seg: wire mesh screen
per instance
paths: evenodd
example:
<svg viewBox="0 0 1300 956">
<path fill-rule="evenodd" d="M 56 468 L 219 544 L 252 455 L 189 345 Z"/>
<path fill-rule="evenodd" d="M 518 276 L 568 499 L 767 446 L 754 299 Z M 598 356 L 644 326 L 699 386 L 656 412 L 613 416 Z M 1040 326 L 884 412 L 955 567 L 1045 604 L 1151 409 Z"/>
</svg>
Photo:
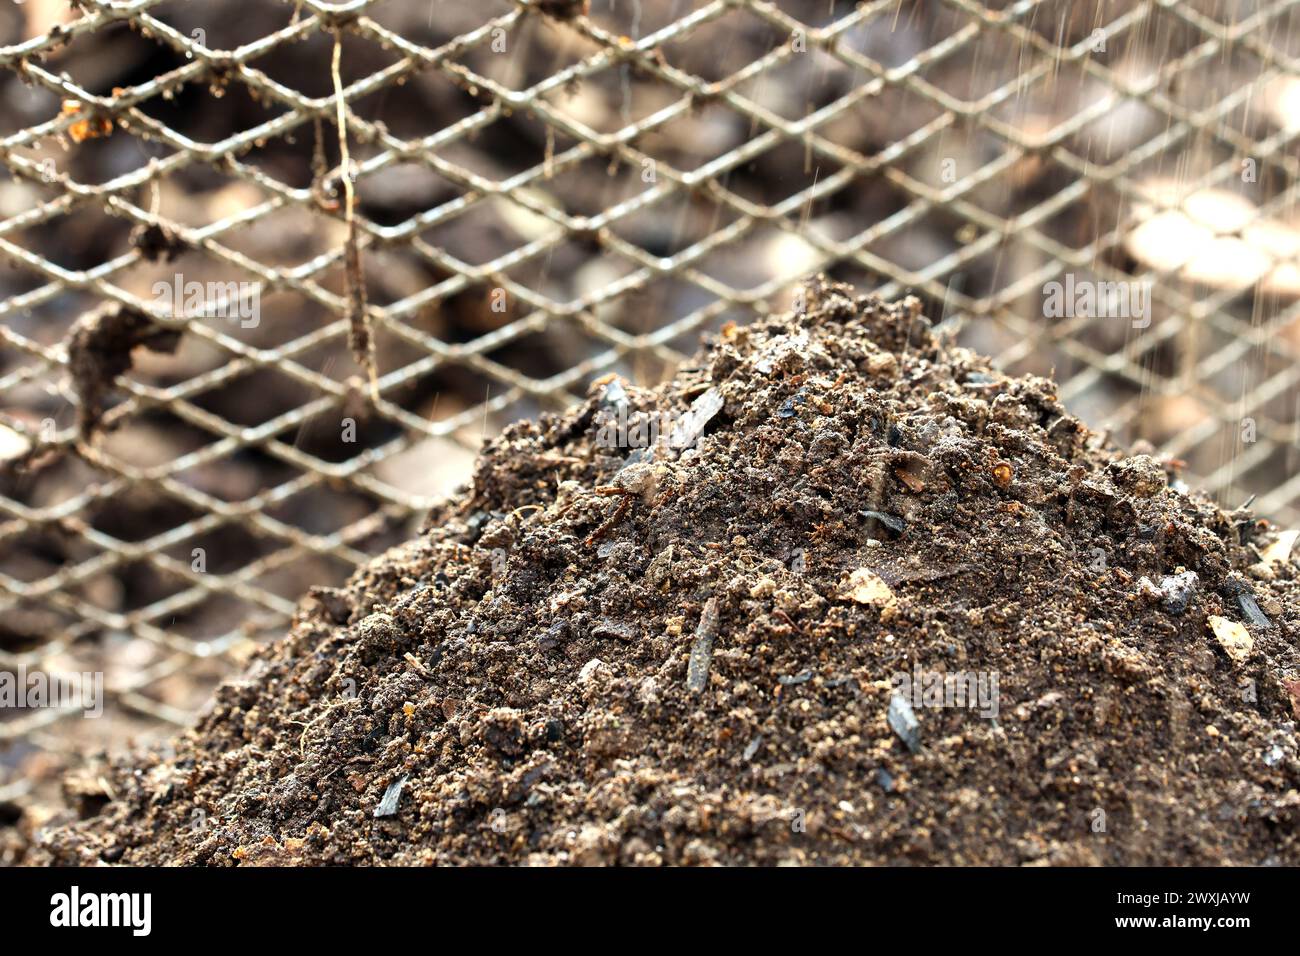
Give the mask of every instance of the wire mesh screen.
<svg viewBox="0 0 1300 956">
<path fill-rule="evenodd" d="M 0 799 L 23 799 L 84 752 L 181 725 L 258 641 L 281 632 L 307 587 L 340 583 L 356 565 L 411 534 L 429 503 L 469 477 L 473 448 L 508 421 L 572 404 L 604 375 L 651 384 L 693 351 L 702 333 L 786 308 L 800 279 L 817 270 L 891 297 L 912 290 L 938 325 L 1015 373 L 1055 374 L 1063 401 L 1090 424 L 1184 462 L 1188 482 L 1286 524 L 1298 519 L 1300 220 L 1294 216 L 1300 100 L 1296 3 L 724 0 L 479 0 L 7 1 L 0 19 L 0 670 L 103 674 L 106 714 L 94 721 L 72 706 L 0 712 Z"/>
</svg>

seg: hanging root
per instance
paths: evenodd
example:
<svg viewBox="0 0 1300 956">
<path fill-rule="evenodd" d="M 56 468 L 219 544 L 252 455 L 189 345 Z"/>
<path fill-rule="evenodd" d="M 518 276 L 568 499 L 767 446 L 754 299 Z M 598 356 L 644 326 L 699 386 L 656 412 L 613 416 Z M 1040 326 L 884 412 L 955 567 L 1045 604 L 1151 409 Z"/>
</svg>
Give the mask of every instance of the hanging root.
<svg viewBox="0 0 1300 956">
<path fill-rule="evenodd" d="M 340 68 L 341 56 L 341 33 L 335 32 L 332 62 L 332 75 L 336 99 L 336 123 L 339 137 L 340 167 L 344 193 L 344 211 L 347 234 L 344 251 L 345 283 L 345 297 L 347 301 L 347 316 L 350 328 L 349 345 L 355 361 L 365 370 L 369 381 L 372 402 L 377 402 L 379 395 L 373 334 L 367 311 L 366 293 L 354 209 L 355 201 L 353 175 L 347 140 L 346 112 Z"/>
</svg>

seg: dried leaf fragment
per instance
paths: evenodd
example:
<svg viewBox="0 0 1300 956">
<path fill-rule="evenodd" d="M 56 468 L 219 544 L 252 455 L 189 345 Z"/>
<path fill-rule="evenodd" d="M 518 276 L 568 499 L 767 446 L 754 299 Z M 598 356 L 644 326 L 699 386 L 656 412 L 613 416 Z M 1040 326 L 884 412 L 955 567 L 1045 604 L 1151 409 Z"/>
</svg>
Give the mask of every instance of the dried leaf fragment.
<svg viewBox="0 0 1300 956">
<path fill-rule="evenodd" d="M 83 114 L 83 104 L 74 99 L 65 99 L 62 104 L 62 111 L 64 115 L 78 115 L 82 116 L 68 128 L 68 135 L 74 142 L 79 144 L 89 139 L 106 137 L 113 132 L 113 124 L 109 119 L 90 113 Z"/>
<path fill-rule="evenodd" d="M 1215 637 L 1233 662 L 1239 664 L 1248 659 L 1253 650 L 1253 639 L 1243 624 L 1215 615 L 1210 615 L 1207 620 Z"/>
<path fill-rule="evenodd" d="M 1262 560 L 1268 564 L 1283 564 L 1288 561 L 1297 541 L 1300 536 L 1300 530 L 1287 530 L 1279 533 L 1277 538 L 1262 554 Z"/>
</svg>

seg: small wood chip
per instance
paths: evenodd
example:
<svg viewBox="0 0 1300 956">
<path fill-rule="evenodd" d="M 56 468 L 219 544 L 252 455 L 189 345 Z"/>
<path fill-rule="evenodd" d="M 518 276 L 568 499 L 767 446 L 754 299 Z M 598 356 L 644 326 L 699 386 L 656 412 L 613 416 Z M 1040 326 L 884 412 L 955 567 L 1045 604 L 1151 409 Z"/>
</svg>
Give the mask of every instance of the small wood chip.
<svg viewBox="0 0 1300 956">
<path fill-rule="evenodd" d="M 903 466 L 896 465 L 893 469 L 893 473 L 897 480 L 914 493 L 920 493 L 924 491 L 925 487 L 924 481 L 918 476 Z"/>
<path fill-rule="evenodd" d="M 675 450 L 682 450 L 693 447 L 707 425 L 723 407 L 725 402 L 720 392 L 715 388 L 710 388 L 694 400 L 690 409 L 678 419 L 669 436 L 668 443 L 669 447 Z"/>
<path fill-rule="evenodd" d="M 688 663 L 687 688 L 692 693 L 701 693 L 707 684 L 713 648 L 719 625 L 718 599 L 710 597 L 705 605 L 696 632 Z"/>
<path fill-rule="evenodd" d="M 413 654 L 409 652 L 404 654 L 404 659 L 411 668 L 414 671 L 424 678 L 429 680 L 433 680 L 434 676 L 423 663 Z"/>
<path fill-rule="evenodd" d="M 1209 615 L 1208 620 L 1209 625 L 1217 640 L 1234 663 L 1240 664 L 1250 657 L 1253 650 L 1253 639 L 1243 624 L 1215 615 Z"/>
</svg>

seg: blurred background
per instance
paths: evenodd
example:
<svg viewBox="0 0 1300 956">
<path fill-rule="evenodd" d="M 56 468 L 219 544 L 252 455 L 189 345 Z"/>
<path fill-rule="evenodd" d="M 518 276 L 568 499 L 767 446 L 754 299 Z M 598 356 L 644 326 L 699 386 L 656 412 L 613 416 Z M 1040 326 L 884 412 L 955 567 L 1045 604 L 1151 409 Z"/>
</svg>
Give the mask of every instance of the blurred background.
<svg viewBox="0 0 1300 956">
<path fill-rule="evenodd" d="M 190 720 L 216 682 L 282 630 L 307 587 L 339 584 L 359 562 L 412 535 L 429 503 L 468 479 L 475 448 L 507 422 L 569 405 L 605 374 L 652 385 L 696 349 L 700 334 L 786 308 L 797 281 L 816 270 L 892 297 L 911 290 L 934 322 L 1011 373 L 1055 374 L 1065 404 L 1096 428 L 1183 462 L 1188 483 L 1289 526 L 1300 520 L 1300 263 L 1294 193 L 1300 178 L 1300 33 L 1295 2 L 1046 2 L 770 0 L 477 0 L 118 0 L 0 0 L 0 671 L 103 672 L 108 704 L 99 720 L 59 708 L 0 710 L 0 862 L 18 856 L 24 836 L 59 806 L 59 780 L 91 754 L 156 739 Z M 1094 307 L 1048 308 L 1050 284 L 1103 291 Z M 1134 321 L 1107 308 L 1133 291 L 1150 297 Z"/>
</svg>

